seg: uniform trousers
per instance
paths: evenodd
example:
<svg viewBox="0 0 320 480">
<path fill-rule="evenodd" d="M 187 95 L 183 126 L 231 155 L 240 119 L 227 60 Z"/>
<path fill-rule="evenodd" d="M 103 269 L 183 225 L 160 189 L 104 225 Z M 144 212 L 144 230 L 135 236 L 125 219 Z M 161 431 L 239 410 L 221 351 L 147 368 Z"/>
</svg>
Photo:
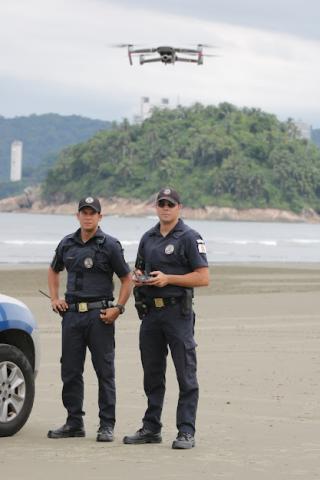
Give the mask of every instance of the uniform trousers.
<svg viewBox="0 0 320 480">
<path fill-rule="evenodd" d="M 181 310 L 181 305 L 177 304 L 158 308 L 152 307 L 142 320 L 139 339 L 141 359 L 144 373 L 144 388 L 148 401 L 148 406 L 143 419 L 143 425 L 155 433 L 159 432 L 162 426 L 161 417 L 165 392 L 166 378 L 166 365 L 169 346 L 174 364 L 179 386 L 179 396 L 176 414 L 176 423 L 178 431 L 194 434 L 199 391 L 196 373 L 197 364 L 194 335 L 194 323 L 195 317 L 192 311 L 184 315 Z"/>
<path fill-rule="evenodd" d="M 100 426 L 115 426 L 115 407 L 116 399 L 114 357 L 115 352 L 114 325 L 105 324 L 100 318 L 100 309 L 94 309 L 84 313 L 65 311 L 62 322 L 62 342 L 61 375 L 63 384 L 62 397 L 63 403 L 68 413 L 67 424 L 74 427 L 81 427 L 83 423 L 83 406 L 84 390 L 83 373 L 87 347 L 89 348 L 93 365 L 98 379 L 99 391 L 98 399 Z"/>
</svg>

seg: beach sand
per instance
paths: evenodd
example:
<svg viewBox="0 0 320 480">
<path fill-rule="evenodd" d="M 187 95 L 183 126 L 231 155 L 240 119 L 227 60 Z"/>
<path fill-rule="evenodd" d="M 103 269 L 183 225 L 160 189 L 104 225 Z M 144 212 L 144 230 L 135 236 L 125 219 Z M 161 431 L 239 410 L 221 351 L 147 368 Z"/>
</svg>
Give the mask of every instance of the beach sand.
<svg viewBox="0 0 320 480">
<path fill-rule="evenodd" d="M 163 444 L 157 445 L 123 446 L 122 437 L 140 427 L 146 403 L 143 391 L 138 345 L 139 322 L 131 298 L 126 313 L 117 321 L 116 342 L 117 419 L 114 443 L 96 443 L 95 438 L 98 423 L 97 408 L 97 383 L 88 353 L 85 374 L 85 422 L 87 435 L 85 439 L 48 440 L 46 435 L 49 428 L 61 426 L 65 419 L 65 412 L 61 402 L 61 388 L 59 364 L 60 352 L 60 318 L 49 310 L 49 301 L 38 293 L 38 288 L 46 290 L 46 269 L 42 267 L 0 267 L 0 291 L 24 301 L 34 313 L 39 323 L 42 354 L 40 370 L 36 383 L 36 397 L 33 411 L 25 427 L 14 437 L 0 439 L 1 450 L 0 465 L 1 478 L 20 479 L 38 479 L 75 478 L 80 480 L 121 479 L 233 479 L 237 480 L 284 479 L 319 479 L 320 473 L 320 266 L 298 265 L 219 265 L 211 268 L 211 287 L 197 290 L 195 308 L 197 313 L 196 338 L 198 345 L 198 374 L 200 386 L 200 397 L 197 423 L 196 448 L 188 451 L 171 450 L 171 444 L 176 434 L 175 415 L 178 391 L 171 358 L 168 363 L 167 390 L 163 414 Z"/>
</svg>

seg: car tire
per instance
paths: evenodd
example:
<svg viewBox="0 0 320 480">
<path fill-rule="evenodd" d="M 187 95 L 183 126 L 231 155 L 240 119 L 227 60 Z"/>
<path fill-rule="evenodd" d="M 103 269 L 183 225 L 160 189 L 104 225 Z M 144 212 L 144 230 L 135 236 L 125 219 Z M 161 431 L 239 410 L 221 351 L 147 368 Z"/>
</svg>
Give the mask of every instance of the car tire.
<svg viewBox="0 0 320 480">
<path fill-rule="evenodd" d="M 34 375 L 32 368 L 27 358 L 22 351 L 14 346 L 1 343 L 0 348 L 0 437 L 10 436 L 13 435 L 21 429 L 29 417 L 33 405 L 35 392 Z"/>
</svg>

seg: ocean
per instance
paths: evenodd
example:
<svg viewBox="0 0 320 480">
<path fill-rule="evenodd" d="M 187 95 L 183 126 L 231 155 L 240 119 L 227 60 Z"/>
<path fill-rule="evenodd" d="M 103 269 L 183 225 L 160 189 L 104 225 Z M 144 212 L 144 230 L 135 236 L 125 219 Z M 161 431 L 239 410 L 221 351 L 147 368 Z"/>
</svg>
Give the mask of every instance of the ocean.
<svg viewBox="0 0 320 480">
<path fill-rule="evenodd" d="M 251 222 L 224 222 L 187 220 L 186 223 L 200 233 L 206 242 L 209 263 L 250 263 L 254 262 L 309 263 L 320 263 L 320 225 L 316 224 L 267 223 Z M 16 213 L 0 213 L 1 230 L 0 237 L 0 264 L 48 264 L 52 259 L 56 246 L 63 236 L 74 231 L 79 227 L 75 216 Z M 157 222 L 157 217 L 130 217 L 108 216 L 103 218 L 101 225 L 103 230 L 121 241 L 127 262 L 134 262 L 140 238 L 145 231 L 153 226 Z"/>
</svg>

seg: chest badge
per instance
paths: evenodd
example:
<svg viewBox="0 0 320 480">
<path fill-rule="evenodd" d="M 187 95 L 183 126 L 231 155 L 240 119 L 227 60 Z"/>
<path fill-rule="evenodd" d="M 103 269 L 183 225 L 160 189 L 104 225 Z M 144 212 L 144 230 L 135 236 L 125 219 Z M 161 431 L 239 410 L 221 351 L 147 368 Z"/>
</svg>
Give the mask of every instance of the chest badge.
<svg viewBox="0 0 320 480">
<path fill-rule="evenodd" d="M 173 253 L 174 251 L 174 245 L 170 244 L 166 246 L 165 250 L 165 254 L 169 255 Z"/>
<path fill-rule="evenodd" d="M 91 257 L 88 257 L 84 259 L 84 266 L 88 269 L 92 268 L 93 266 L 93 261 Z"/>
</svg>

